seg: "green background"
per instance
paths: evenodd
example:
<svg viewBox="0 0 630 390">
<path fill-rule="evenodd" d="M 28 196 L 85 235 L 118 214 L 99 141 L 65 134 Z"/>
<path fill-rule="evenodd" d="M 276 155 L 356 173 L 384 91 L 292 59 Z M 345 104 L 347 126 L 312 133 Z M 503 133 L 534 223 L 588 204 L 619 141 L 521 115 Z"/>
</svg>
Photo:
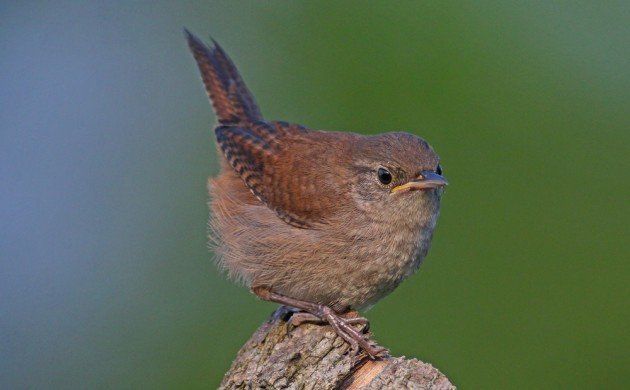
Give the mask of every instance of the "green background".
<svg viewBox="0 0 630 390">
<path fill-rule="evenodd" d="M 218 171 L 211 129 L 215 120 L 183 36 L 183 26 L 207 40 L 211 33 L 234 59 L 267 118 L 294 121 L 314 128 L 372 133 L 402 129 L 425 137 L 440 155 L 449 184 L 433 246 L 422 270 L 367 313 L 378 341 L 396 354 L 420 358 L 437 366 L 462 388 L 619 388 L 627 385 L 630 360 L 629 313 L 630 253 L 629 249 L 630 11 L 629 2 L 327 2 L 179 2 L 4 2 L 0 7 L 0 356 L 1 388 L 215 388 L 239 348 L 274 308 L 221 276 L 206 249 L 206 178 Z"/>
</svg>

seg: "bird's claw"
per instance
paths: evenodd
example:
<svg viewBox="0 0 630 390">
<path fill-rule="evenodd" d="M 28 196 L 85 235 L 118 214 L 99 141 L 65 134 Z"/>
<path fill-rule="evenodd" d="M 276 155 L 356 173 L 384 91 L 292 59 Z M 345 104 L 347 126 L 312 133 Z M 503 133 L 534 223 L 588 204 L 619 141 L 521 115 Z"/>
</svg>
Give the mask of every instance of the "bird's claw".
<svg viewBox="0 0 630 390">
<path fill-rule="evenodd" d="M 297 312 L 293 313 L 290 319 L 291 325 L 296 326 L 306 323 L 325 324 L 330 324 L 337 335 L 350 345 L 350 350 L 353 355 L 358 355 L 361 349 L 371 358 L 374 359 L 385 356 L 388 350 L 375 344 L 369 337 L 367 333 L 369 329 L 369 321 L 363 317 L 343 317 L 329 308 L 325 307 L 321 311 L 320 315 L 307 312 Z M 359 331 L 354 327 L 358 325 L 360 326 Z M 356 313 L 352 313 L 349 315 L 356 315 Z"/>
</svg>

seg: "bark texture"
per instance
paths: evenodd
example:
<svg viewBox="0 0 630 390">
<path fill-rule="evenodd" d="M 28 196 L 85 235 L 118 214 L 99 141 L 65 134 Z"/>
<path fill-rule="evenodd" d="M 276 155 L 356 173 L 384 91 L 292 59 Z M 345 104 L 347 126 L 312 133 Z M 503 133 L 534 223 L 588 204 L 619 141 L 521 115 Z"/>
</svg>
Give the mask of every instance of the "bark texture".
<svg viewBox="0 0 630 390">
<path fill-rule="evenodd" d="M 378 360 L 372 360 L 363 354 L 356 355 L 350 350 L 350 346 L 335 334 L 330 326 L 311 324 L 302 324 L 296 327 L 287 322 L 291 313 L 289 309 L 280 306 L 240 350 L 230 369 L 225 375 L 220 387 L 222 389 L 414 389 L 455 389 L 446 376 L 429 364 L 415 359 L 388 356 Z"/>
</svg>

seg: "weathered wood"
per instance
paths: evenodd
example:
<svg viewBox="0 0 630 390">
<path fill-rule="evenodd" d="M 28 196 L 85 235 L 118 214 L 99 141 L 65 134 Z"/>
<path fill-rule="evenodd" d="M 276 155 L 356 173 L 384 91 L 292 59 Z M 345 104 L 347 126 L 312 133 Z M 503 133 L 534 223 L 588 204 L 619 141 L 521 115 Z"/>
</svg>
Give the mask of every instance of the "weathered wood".
<svg viewBox="0 0 630 390">
<path fill-rule="evenodd" d="M 403 388 L 418 389 L 455 389 L 447 377 L 428 363 L 402 357 L 387 357 L 373 361 L 363 354 L 357 356 L 350 351 L 350 346 L 335 334 L 330 326 L 311 324 L 303 324 L 296 327 L 287 322 L 291 312 L 286 307 L 280 307 L 256 332 L 239 352 L 230 369 L 225 375 L 221 385 L 221 389 L 397 389 Z"/>
</svg>

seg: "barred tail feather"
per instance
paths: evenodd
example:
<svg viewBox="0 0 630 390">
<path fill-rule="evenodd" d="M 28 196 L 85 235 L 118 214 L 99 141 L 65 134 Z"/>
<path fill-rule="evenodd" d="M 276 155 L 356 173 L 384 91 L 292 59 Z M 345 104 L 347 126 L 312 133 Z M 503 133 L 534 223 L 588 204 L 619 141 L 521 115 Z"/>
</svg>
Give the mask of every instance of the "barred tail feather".
<svg viewBox="0 0 630 390">
<path fill-rule="evenodd" d="M 208 46 L 186 29 L 185 34 L 191 51 L 198 65 L 205 87 L 220 124 L 237 124 L 243 122 L 253 122 L 262 120 L 262 116 L 252 95 L 246 86 L 233 63 L 217 42 L 213 40 L 213 46 Z"/>
</svg>

